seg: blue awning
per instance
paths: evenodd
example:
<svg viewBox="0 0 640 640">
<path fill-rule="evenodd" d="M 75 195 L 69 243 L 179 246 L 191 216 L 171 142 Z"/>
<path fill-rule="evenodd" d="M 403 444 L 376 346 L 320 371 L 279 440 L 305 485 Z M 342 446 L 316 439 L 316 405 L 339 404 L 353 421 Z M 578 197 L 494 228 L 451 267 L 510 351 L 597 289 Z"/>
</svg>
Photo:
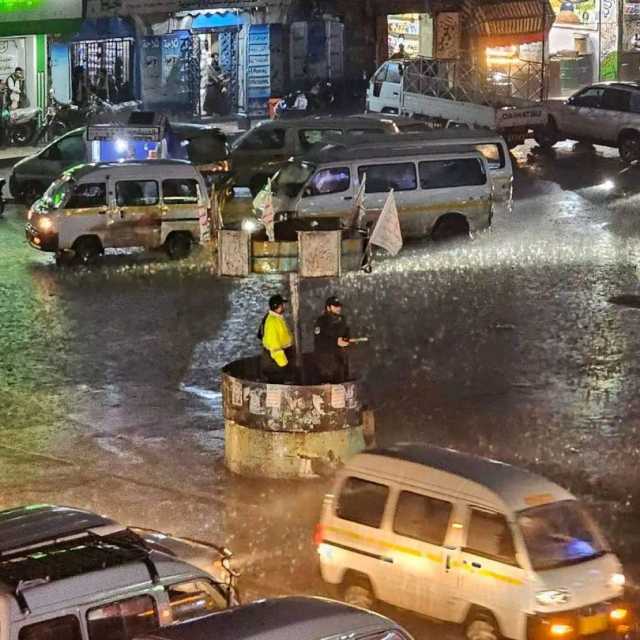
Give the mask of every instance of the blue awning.
<svg viewBox="0 0 640 640">
<path fill-rule="evenodd" d="M 221 11 L 219 12 L 213 12 L 201 13 L 193 17 L 192 29 L 199 29 L 203 30 L 212 29 L 217 29 L 242 26 L 243 20 L 240 14 L 234 11 Z"/>
<path fill-rule="evenodd" d="M 111 17 L 109 18 L 85 19 L 82 23 L 80 30 L 71 38 L 72 42 L 104 40 L 118 38 L 136 38 L 135 26 L 129 18 Z"/>
</svg>

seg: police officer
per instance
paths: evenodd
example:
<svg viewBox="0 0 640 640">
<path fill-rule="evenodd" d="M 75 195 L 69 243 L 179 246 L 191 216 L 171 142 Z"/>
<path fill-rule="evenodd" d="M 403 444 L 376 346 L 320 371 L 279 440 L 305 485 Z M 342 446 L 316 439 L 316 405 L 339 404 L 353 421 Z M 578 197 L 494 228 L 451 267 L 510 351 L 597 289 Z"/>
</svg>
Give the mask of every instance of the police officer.
<svg viewBox="0 0 640 640">
<path fill-rule="evenodd" d="M 347 355 L 346 351 L 350 344 L 350 331 L 342 312 L 342 304 L 336 296 L 331 296 L 326 300 L 324 313 L 316 321 L 314 329 L 314 356 L 318 374 L 322 383 L 335 383 L 344 382 L 348 374 L 347 367 Z"/>
<path fill-rule="evenodd" d="M 285 304 L 287 300 L 277 293 L 269 298 L 269 310 L 262 320 L 258 333 L 258 337 L 261 341 L 263 347 L 261 359 L 261 368 L 262 374 L 270 383 L 279 384 L 285 383 L 292 375 L 293 345 L 293 337 L 284 318 Z"/>
</svg>

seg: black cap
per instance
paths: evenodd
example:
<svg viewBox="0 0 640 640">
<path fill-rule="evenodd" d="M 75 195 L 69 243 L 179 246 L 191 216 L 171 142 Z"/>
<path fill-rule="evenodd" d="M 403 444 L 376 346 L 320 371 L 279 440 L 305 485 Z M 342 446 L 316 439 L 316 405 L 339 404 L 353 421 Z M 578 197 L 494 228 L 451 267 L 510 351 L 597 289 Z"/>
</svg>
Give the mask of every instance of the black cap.
<svg viewBox="0 0 640 640">
<path fill-rule="evenodd" d="M 338 298 L 337 296 L 332 296 L 326 299 L 325 307 L 332 306 L 338 307 L 342 307 L 342 303 L 341 302 Z"/>
<path fill-rule="evenodd" d="M 279 294 L 278 294 L 271 296 L 269 299 L 269 309 L 274 310 L 281 305 L 287 302 L 288 301 Z"/>
</svg>

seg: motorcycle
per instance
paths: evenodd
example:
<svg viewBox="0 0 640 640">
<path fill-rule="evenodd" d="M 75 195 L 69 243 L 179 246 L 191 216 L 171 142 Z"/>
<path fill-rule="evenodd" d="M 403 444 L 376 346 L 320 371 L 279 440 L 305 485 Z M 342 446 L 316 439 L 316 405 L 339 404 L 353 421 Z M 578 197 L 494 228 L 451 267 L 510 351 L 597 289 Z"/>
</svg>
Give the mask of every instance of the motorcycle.
<svg viewBox="0 0 640 640">
<path fill-rule="evenodd" d="M 0 127 L 2 130 L 2 142 L 9 145 L 23 146 L 28 144 L 33 140 L 40 115 L 40 109 L 36 107 L 27 107 L 13 110 L 4 110 L 0 115 Z"/>
<path fill-rule="evenodd" d="M 309 100 L 311 109 L 316 112 L 323 111 L 329 111 L 335 103 L 336 98 L 333 86 L 330 81 L 319 81 L 313 85 L 309 92 Z"/>
<path fill-rule="evenodd" d="M 5 202 L 3 196 L 3 191 L 5 184 L 6 180 L 4 178 L 0 178 L 0 216 L 2 216 L 4 212 L 5 206 Z"/>
<path fill-rule="evenodd" d="M 290 93 L 281 100 L 276 106 L 274 115 L 275 119 L 302 117 L 309 114 L 316 114 L 329 113 L 334 105 L 336 100 L 334 89 L 331 81 L 317 81 L 308 92 L 296 91 Z"/>
<path fill-rule="evenodd" d="M 62 103 L 55 98 L 52 91 L 50 92 L 48 105 L 43 124 L 36 138 L 36 142 L 53 140 L 74 129 L 88 124 L 92 124 L 95 117 L 103 113 L 112 111 L 112 105 L 94 95 L 90 95 L 87 105 L 83 107 L 70 103 Z"/>
</svg>

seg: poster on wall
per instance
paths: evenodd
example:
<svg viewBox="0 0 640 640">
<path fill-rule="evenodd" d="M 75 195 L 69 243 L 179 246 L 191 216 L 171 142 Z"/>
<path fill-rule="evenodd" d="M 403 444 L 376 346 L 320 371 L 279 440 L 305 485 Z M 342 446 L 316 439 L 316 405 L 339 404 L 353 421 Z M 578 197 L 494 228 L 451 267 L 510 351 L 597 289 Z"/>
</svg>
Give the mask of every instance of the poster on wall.
<svg viewBox="0 0 640 640">
<path fill-rule="evenodd" d="M 598 29 L 600 16 L 599 0 L 587 0 L 583 1 L 579 0 L 574 1 L 570 0 L 550 0 L 550 3 L 556 16 L 554 26 L 565 26 L 573 28 L 596 30 Z"/>
<path fill-rule="evenodd" d="M 12 74 L 17 67 L 26 68 L 25 42 L 25 38 L 4 38 L 0 40 L 0 79 L 5 80 L 8 76 Z"/>
<path fill-rule="evenodd" d="M 157 36 L 143 38 L 142 43 L 142 86 L 144 98 L 150 103 L 154 103 L 162 101 L 163 96 L 162 91 L 162 71 L 161 48 L 161 37 Z"/>
<path fill-rule="evenodd" d="M 602 0 L 602 8 L 600 34 L 600 80 L 616 80 L 618 77 L 618 38 L 619 30 L 618 19 L 619 15 L 618 4 L 616 0 Z"/>
<path fill-rule="evenodd" d="M 70 46 L 66 43 L 54 42 L 49 45 L 49 50 L 51 74 L 51 84 L 56 100 L 63 103 L 71 102 L 70 52 Z"/>
<path fill-rule="evenodd" d="M 15 22 L 41 20 L 77 19 L 82 17 L 82 0 L 0 0 L 0 18 L 3 22 L 10 21 Z"/>
<path fill-rule="evenodd" d="M 435 57 L 443 59 L 449 59 L 458 58 L 460 51 L 460 14 L 457 12 L 441 12 L 437 14 L 435 22 Z"/>
</svg>

